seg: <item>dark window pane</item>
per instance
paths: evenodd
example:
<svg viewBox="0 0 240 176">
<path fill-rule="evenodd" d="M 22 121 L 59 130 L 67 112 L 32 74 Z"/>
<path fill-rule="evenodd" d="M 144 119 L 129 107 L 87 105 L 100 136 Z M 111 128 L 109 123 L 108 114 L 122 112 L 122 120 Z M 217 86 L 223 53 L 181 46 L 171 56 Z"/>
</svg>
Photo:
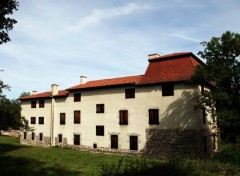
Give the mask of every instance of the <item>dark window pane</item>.
<svg viewBox="0 0 240 176">
<path fill-rule="evenodd" d="M 80 111 L 74 111 L 74 124 L 80 124 Z"/>
<path fill-rule="evenodd" d="M 32 134 L 32 140 L 36 139 L 35 138 L 35 134 L 33 132 Z"/>
<path fill-rule="evenodd" d="M 129 89 L 125 89 L 125 97 L 126 99 L 131 98 L 135 98 L 135 89 L 133 88 Z"/>
<path fill-rule="evenodd" d="M 31 108 L 36 108 L 36 101 L 31 101 Z"/>
<path fill-rule="evenodd" d="M 27 139 L 27 132 L 24 132 L 24 139 Z"/>
<path fill-rule="evenodd" d="M 157 109 L 149 109 L 149 124 L 159 124 L 159 110 Z"/>
<path fill-rule="evenodd" d="M 128 125 L 128 111 L 126 110 L 120 110 L 119 112 L 119 116 L 120 120 L 119 118 L 120 122 L 119 121 L 120 125 Z"/>
<path fill-rule="evenodd" d="M 31 117 L 31 124 L 36 124 L 36 117 Z"/>
<path fill-rule="evenodd" d="M 78 135 L 74 134 L 74 145 L 80 145 L 80 135 Z"/>
<path fill-rule="evenodd" d="M 44 100 L 40 100 L 39 103 L 39 108 L 44 108 Z"/>
<path fill-rule="evenodd" d="M 75 95 L 74 93 L 74 102 L 80 102 L 81 100 L 81 94 L 80 93 L 76 93 Z"/>
<path fill-rule="evenodd" d="M 43 134 L 41 132 L 39 135 L 39 140 L 42 141 L 43 139 Z"/>
<path fill-rule="evenodd" d="M 99 136 L 104 136 L 104 126 L 96 126 L 96 135 Z"/>
<path fill-rule="evenodd" d="M 60 113 L 60 125 L 65 125 L 65 113 Z"/>
<path fill-rule="evenodd" d="M 97 104 L 96 107 L 96 113 L 104 113 L 104 104 Z"/>
<path fill-rule="evenodd" d="M 173 96 L 174 94 L 174 86 L 171 84 L 167 84 L 169 85 L 162 85 L 162 96 Z"/>
<path fill-rule="evenodd" d="M 138 150 L 138 136 L 130 136 L 130 150 Z"/>
<path fill-rule="evenodd" d="M 39 124 L 44 124 L 44 117 L 39 117 Z"/>
</svg>

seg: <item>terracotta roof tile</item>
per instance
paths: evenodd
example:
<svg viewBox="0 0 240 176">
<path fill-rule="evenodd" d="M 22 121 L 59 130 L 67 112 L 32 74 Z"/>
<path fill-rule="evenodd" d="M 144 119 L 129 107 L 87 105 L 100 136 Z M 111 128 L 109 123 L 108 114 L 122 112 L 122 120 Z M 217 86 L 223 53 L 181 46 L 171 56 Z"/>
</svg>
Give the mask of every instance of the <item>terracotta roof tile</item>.
<svg viewBox="0 0 240 176">
<path fill-rule="evenodd" d="M 21 100 L 31 99 L 44 98 L 48 98 L 52 97 L 52 94 L 49 90 L 48 92 L 38 93 L 38 94 L 26 96 L 19 98 Z M 66 95 L 68 95 L 68 91 L 62 90 L 60 90 L 57 95 L 54 95 L 54 97 L 68 96 Z"/>
<path fill-rule="evenodd" d="M 65 90 L 69 90 L 84 89 L 90 88 L 103 87 L 111 86 L 122 85 L 131 84 L 135 84 L 143 77 L 140 75 L 136 76 L 132 76 L 116 78 L 108 79 L 98 80 L 90 81 L 84 84 L 80 84 L 67 89 Z"/>
<path fill-rule="evenodd" d="M 191 53 L 187 52 L 183 53 L 176 53 L 162 56 L 158 58 L 156 58 L 149 60 L 149 64 L 144 76 L 138 83 L 138 85 L 149 84 L 158 83 L 169 82 L 182 81 L 189 80 L 192 75 L 194 74 L 194 70 L 196 65 L 201 64 L 201 61 L 195 56 Z"/>
</svg>

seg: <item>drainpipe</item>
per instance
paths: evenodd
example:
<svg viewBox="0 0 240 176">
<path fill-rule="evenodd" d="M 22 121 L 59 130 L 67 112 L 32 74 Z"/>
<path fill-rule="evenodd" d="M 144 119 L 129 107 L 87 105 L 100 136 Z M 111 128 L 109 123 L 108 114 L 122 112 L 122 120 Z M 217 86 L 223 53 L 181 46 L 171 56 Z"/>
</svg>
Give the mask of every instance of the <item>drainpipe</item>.
<svg viewBox="0 0 240 176">
<path fill-rule="evenodd" d="M 55 142 L 54 127 L 54 120 L 55 112 L 54 114 L 55 110 L 55 102 L 54 95 L 57 95 L 58 93 L 58 85 L 54 84 L 52 84 L 51 87 L 52 93 L 51 108 L 51 116 L 50 131 L 50 144 L 51 148 L 53 146 L 55 146 Z"/>
</svg>

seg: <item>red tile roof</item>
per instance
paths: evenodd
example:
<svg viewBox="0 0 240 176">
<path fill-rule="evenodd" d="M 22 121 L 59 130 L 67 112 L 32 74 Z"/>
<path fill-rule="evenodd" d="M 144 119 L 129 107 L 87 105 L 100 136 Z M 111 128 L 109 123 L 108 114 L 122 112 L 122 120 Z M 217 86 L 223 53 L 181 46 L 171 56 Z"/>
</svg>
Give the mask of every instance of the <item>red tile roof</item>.
<svg viewBox="0 0 240 176">
<path fill-rule="evenodd" d="M 143 77 L 138 83 L 138 85 L 150 84 L 159 83 L 169 82 L 182 81 L 189 80 L 192 75 L 194 74 L 194 70 L 196 66 L 202 63 L 203 62 L 196 57 L 196 56 L 189 52 L 186 52 L 182 53 L 175 53 L 158 57 L 157 58 L 149 59 L 149 64 L 144 76 Z"/>
<path fill-rule="evenodd" d="M 52 94 L 49 90 L 48 92 L 38 93 L 38 94 L 26 96 L 19 98 L 21 100 L 31 99 L 44 98 L 48 98 L 52 97 Z M 68 95 L 68 91 L 62 90 L 60 90 L 57 95 L 54 95 L 54 97 L 59 97 L 66 96 Z"/>
<path fill-rule="evenodd" d="M 108 79 L 98 80 L 90 81 L 84 84 L 80 84 L 67 89 L 65 90 L 71 90 L 84 89 L 100 87 L 116 86 L 118 85 L 135 84 L 144 76 L 139 75 L 137 76 L 132 76 L 116 78 Z"/>
</svg>

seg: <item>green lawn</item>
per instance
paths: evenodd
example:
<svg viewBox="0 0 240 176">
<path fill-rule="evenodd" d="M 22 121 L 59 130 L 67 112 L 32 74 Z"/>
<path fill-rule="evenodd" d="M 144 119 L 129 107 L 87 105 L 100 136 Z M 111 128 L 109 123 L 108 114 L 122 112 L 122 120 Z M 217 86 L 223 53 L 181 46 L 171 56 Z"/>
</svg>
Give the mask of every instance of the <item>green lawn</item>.
<svg viewBox="0 0 240 176">
<path fill-rule="evenodd" d="M 93 153 L 61 148 L 49 148 L 21 145 L 19 143 L 19 139 L 10 137 L 0 136 L 0 176 L 10 176 L 15 175 L 19 176 L 38 175 L 55 175 L 62 176 L 60 175 L 69 176 L 75 175 L 86 176 L 90 175 L 119 176 L 135 176 L 173 175 L 180 176 L 187 175 L 191 176 L 220 175 L 240 175 L 240 150 L 239 145 L 225 145 L 222 152 L 212 159 L 211 158 L 205 159 L 184 159 L 176 158 L 169 161 L 143 159 L 139 158 L 108 154 Z"/>
</svg>

